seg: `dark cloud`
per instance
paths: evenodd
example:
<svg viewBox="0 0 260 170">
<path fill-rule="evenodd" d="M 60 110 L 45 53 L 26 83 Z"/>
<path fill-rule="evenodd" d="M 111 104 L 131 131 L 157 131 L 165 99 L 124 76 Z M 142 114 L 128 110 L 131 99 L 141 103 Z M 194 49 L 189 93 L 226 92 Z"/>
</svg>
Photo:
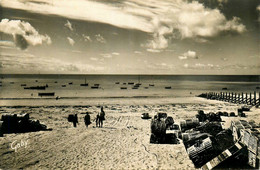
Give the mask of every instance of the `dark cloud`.
<svg viewBox="0 0 260 170">
<path fill-rule="evenodd" d="M 23 50 L 25 50 L 29 45 L 25 38 L 21 35 L 17 34 L 15 34 L 14 39 L 14 41 L 17 47 Z"/>
</svg>

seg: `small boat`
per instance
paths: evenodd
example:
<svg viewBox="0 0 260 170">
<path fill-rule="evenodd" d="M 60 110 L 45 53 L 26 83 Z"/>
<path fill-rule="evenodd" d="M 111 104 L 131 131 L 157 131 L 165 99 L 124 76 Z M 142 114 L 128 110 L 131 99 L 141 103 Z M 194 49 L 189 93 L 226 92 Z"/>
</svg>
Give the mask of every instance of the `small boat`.
<svg viewBox="0 0 260 170">
<path fill-rule="evenodd" d="M 88 86 L 88 83 L 83 83 L 85 84 L 80 84 L 80 86 Z"/>
<path fill-rule="evenodd" d="M 165 89 L 171 89 L 171 86 L 166 86 Z"/>
<path fill-rule="evenodd" d="M 143 84 L 140 83 L 135 84 L 139 86 Z"/>
<path fill-rule="evenodd" d="M 128 85 L 133 85 L 135 83 L 133 82 L 128 82 Z"/>
<path fill-rule="evenodd" d="M 122 87 L 119 89 L 127 89 L 127 87 Z"/>
<path fill-rule="evenodd" d="M 14 82 L 10 82 L 10 84 L 14 84 Z"/>
<path fill-rule="evenodd" d="M 42 96 L 40 97 L 45 96 L 54 96 L 55 94 L 55 92 L 51 92 L 49 93 L 38 93 L 38 96 Z"/>
<path fill-rule="evenodd" d="M 38 80 L 35 80 L 35 82 L 38 82 Z"/>
<path fill-rule="evenodd" d="M 148 89 L 148 87 L 144 87 L 144 89 Z"/>
<path fill-rule="evenodd" d="M 66 85 L 62 85 L 62 87 L 66 87 Z"/>
<path fill-rule="evenodd" d="M 46 86 L 33 86 L 29 87 L 24 87 L 24 89 L 33 90 L 45 90 Z"/>
<path fill-rule="evenodd" d="M 123 83 L 123 85 L 126 85 L 126 83 Z"/>
<path fill-rule="evenodd" d="M 56 80 L 54 83 L 58 83 Z"/>
<path fill-rule="evenodd" d="M 256 86 L 256 89 L 260 89 L 259 85 L 257 88 Z"/>
<path fill-rule="evenodd" d="M 132 87 L 132 89 L 138 89 L 138 87 Z"/>
<path fill-rule="evenodd" d="M 101 84 L 94 84 L 94 86 L 99 86 Z"/>
<path fill-rule="evenodd" d="M 226 86 L 225 88 L 222 88 L 222 90 L 227 90 Z"/>
<path fill-rule="evenodd" d="M 149 84 L 149 86 L 154 86 L 154 84 Z"/>
<path fill-rule="evenodd" d="M 100 87 L 98 86 L 91 86 L 91 89 L 98 89 Z"/>
<path fill-rule="evenodd" d="M 21 84 L 21 86 L 26 86 L 26 84 Z"/>
<path fill-rule="evenodd" d="M 85 79 L 85 83 L 84 84 L 80 84 L 80 86 L 88 86 L 88 83 L 86 83 L 86 77 Z"/>
<path fill-rule="evenodd" d="M 115 82 L 115 84 L 120 84 L 120 82 Z"/>
<path fill-rule="evenodd" d="M 67 83 L 70 85 L 71 85 L 74 83 L 72 82 Z"/>
</svg>

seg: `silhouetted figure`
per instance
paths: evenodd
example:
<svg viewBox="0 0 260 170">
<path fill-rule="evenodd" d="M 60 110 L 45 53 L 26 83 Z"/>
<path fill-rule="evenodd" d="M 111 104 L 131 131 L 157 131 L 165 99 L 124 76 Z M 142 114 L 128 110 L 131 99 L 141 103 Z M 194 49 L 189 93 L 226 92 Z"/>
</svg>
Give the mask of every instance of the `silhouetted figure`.
<svg viewBox="0 0 260 170">
<path fill-rule="evenodd" d="M 96 127 L 98 127 L 99 123 L 99 112 L 96 117 Z"/>
<path fill-rule="evenodd" d="M 76 127 L 78 122 L 78 118 L 76 113 L 74 116 L 73 122 L 73 126 Z"/>
<path fill-rule="evenodd" d="M 102 127 L 103 125 L 103 120 L 105 120 L 105 113 L 103 109 L 103 107 L 101 107 L 101 111 L 99 117 L 99 127 Z"/>
<path fill-rule="evenodd" d="M 86 127 L 89 127 L 87 126 L 91 124 L 90 117 L 89 113 L 87 111 L 85 116 L 84 119 L 84 120 Z"/>
</svg>

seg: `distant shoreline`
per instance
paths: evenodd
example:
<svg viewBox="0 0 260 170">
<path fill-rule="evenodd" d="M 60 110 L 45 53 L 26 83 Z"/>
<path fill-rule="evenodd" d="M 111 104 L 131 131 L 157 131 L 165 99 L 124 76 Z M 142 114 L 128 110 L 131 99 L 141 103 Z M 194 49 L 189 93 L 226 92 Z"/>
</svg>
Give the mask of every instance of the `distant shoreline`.
<svg viewBox="0 0 260 170">
<path fill-rule="evenodd" d="M 0 78 L 28 78 L 49 79 L 63 79 L 65 78 L 78 79 L 93 78 L 98 77 L 105 78 L 116 77 L 120 78 L 124 77 L 128 78 L 145 80 L 150 79 L 155 79 L 153 80 L 160 79 L 178 80 L 185 81 L 221 81 L 242 82 L 260 82 L 260 75 L 185 75 L 175 74 L 177 75 L 171 74 L 173 75 L 167 74 L 164 75 L 158 74 L 153 75 L 149 74 L 139 74 L 141 75 L 135 74 L 0 74 Z"/>
</svg>

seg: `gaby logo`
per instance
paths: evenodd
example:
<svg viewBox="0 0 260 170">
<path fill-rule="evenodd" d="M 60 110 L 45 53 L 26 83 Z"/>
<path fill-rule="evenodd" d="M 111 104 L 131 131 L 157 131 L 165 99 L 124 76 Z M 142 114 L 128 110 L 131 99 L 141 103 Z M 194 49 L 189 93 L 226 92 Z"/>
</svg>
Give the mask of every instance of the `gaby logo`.
<svg viewBox="0 0 260 170">
<path fill-rule="evenodd" d="M 18 149 L 22 147 L 27 148 L 29 141 L 29 139 L 25 140 L 18 141 L 16 140 L 11 143 L 11 149 L 15 150 L 16 153 Z"/>
</svg>

